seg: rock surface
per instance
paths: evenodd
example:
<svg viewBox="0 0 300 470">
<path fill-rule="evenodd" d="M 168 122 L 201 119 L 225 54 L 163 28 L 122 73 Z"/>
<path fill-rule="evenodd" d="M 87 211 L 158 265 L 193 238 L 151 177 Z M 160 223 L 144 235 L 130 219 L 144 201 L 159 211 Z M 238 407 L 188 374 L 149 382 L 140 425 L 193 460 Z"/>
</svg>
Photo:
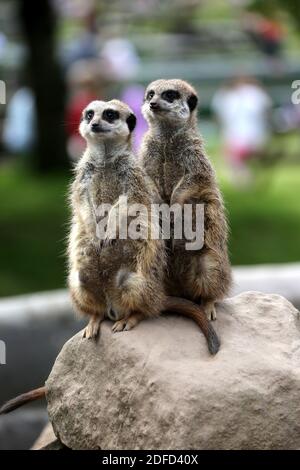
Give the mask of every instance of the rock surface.
<svg viewBox="0 0 300 470">
<path fill-rule="evenodd" d="M 46 447 L 53 444 L 56 440 L 56 437 L 53 431 L 52 425 L 48 422 L 46 425 L 39 436 L 36 440 L 31 448 L 31 450 L 41 450 Z"/>
<path fill-rule="evenodd" d="M 292 449 L 300 449 L 300 324 L 297 310 L 283 297 L 255 292 L 247 292 L 223 302 L 218 309 L 218 319 L 214 324 L 222 343 L 220 352 L 213 358 L 209 355 L 204 337 L 192 320 L 174 316 L 163 316 L 158 319 L 144 321 L 132 331 L 112 335 L 110 322 L 103 323 L 101 337 L 98 343 L 83 339 L 81 332 L 68 341 L 59 355 L 47 382 L 48 411 L 55 433 L 66 446 L 75 449 Z"/>
</svg>

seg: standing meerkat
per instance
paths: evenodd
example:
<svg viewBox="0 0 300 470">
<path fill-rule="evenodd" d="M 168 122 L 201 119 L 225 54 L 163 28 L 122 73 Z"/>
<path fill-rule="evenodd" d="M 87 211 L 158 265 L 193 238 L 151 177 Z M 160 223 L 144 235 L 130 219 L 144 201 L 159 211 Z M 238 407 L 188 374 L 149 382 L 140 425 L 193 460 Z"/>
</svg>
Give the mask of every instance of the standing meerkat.
<svg viewBox="0 0 300 470">
<path fill-rule="evenodd" d="M 90 320 L 84 332 L 85 338 L 95 338 L 99 333 L 101 323 L 106 315 L 116 321 L 113 326 L 113 332 L 132 329 L 138 322 L 147 317 L 154 317 L 165 311 L 174 312 L 193 319 L 200 327 L 207 341 L 210 354 L 216 354 L 220 346 L 219 340 L 212 326 L 199 306 L 188 300 L 166 295 L 164 287 L 166 256 L 164 242 L 150 237 L 131 239 L 111 238 L 108 223 L 107 236 L 100 240 L 97 235 L 98 213 L 97 208 L 103 204 L 109 204 L 114 208 L 118 207 L 120 196 L 127 196 L 129 208 L 132 203 L 149 209 L 155 198 L 151 184 L 147 184 L 146 175 L 131 152 L 131 134 L 135 126 L 135 117 L 127 105 L 116 100 L 110 102 L 94 101 L 84 110 L 80 127 L 80 132 L 87 142 L 87 149 L 75 169 L 75 179 L 72 185 L 70 194 L 72 217 L 68 251 L 69 259 L 69 287 L 74 307 L 79 313 L 90 316 Z M 46 396 L 46 387 L 41 387 L 16 397 L 0 407 L 0 414 L 7 413 L 27 403 Z M 144 219 L 139 217 L 139 224 L 147 229 L 150 224 L 148 217 Z"/>
<path fill-rule="evenodd" d="M 98 101 L 91 102 L 84 111 L 79 129 L 87 144 L 86 150 L 75 170 L 75 178 L 71 190 L 71 203 L 73 215 L 69 244 L 69 288 L 75 309 L 81 313 L 91 317 L 84 334 L 87 338 L 96 337 L 99 331 L 100 324 L 106 315 L 113 319 L 120 319 L 113 325 L 113 331 L 130 330 L 144 317 L 159 316 L 165 298 L 163 289 L 165 262 L 165 248 L 161 240 L 151 240 L 148 233 L 146 239 L 121 239 L 117 238 L 120 227 L 116 227 L 116 240 L 110 239 L 109 222 L 117 213 L 121 196 L 126 197 L 128 206 L 139 203 L 150 212 L 152 197 L 151 191 L 146 183 L 146 178 L 131 151 L 131 134 L 135 126 L 135 116 L 127 105 L 117 100 L 108 102 Z M 105 204 L 111 206 L 108 218 L 106 238 L 100 241 L 97 235 L 97 226 L 98 220 L 97 209 Z M 143 220 L 142 225 L 147 226 L 149 220 Z M 125 225 L 129 222 L 124 219 Z"/>
<path fill-rule="evenodd" d="M 197 120 L 197 109 L 198 97 L 193 87 L 186 82 L 178 79 L 153 81 L 146 89 L 145 98 L 142 108 L 143 113 L 149 125 L 149 129 L 144 138 L 141 155 L 143 166 L 146 172 L 155 184 L 160 195 L 164 202 L 170 205 L 177 204 L 204 204 L 204 244 L 201 250 L 187 251 L 179 241 L 173 239 L 173 249 L 170 257 L 169 284 L 170 293 L 179 295 L 202 304 L 208 318 L 212 320 L 216 319 L 215 302 L 224 298 L 228 293 L 231 283 L 231 270 L 227 248 L 228 229 L 223 202 L 216 180 L 215 173 L 209 160 L 205 154 L 202 139 L 198 131 Z"/>
</svg>

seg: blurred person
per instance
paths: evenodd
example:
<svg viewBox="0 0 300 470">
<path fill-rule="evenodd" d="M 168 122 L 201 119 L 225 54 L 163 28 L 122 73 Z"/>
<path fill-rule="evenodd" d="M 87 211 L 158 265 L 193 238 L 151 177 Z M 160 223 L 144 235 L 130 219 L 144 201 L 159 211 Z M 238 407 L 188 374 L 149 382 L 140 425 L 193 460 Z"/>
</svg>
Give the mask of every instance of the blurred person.
<svg viewBox="0 0 300 470">
<path fill-rule="evenodd" d="M 137 118 L 137 122 L 133 138 L 133 147 L 135 152 L 138 153 L 139 151 L 142 139 L 148 127 L 148 126 L 142 114 L 141 109 L 144 97 L 144 87 L 138 84 L 128 84 L 123 90 L 121 94 L 121 100 L 128 104 L 133 111 Z"/>
<path fill-rule="evenodd" d="M 216 115 L 220 124 L 225 154 L 231 171 L 231 175 L 234 181 L 239 184 L 248 183 L 251 179 L 251 174 L 247 164 L 250 159 L 261 155 L 269 139 L 270 134 L 269 117 L 269 113 L 272 103 L 270 98 L 256 80 L 249 78 L 238 78 L 227 86 L 221 88 L 215 95 L 212 102 L 212 108 Z"/>
<path fill-rule="evenodd" d="M 135 77 L 140 64 L 140 60 L 134 44 L 129 39 L 120 37 L 115 37 L 107 40 L 104 44 L 101 53 L 101 58 L 105 67 L 107 75 L 112 77 L 114 80 L 119 81 L 130 80 Z"/>
<path fill-rule="evenodd" d="M 63 61 L 64 65 L 68 68 L 74 63 L 80 60 L 87 59 L 96 59 L 99 55 L 100 48 L 97 43 L 98 39 L 93 33 L 85 29 L 77 38 L 72 40 L 63 50 Z"/>
<path fill-rule="evenodd" d="M 82 110 L 93 100 L 98 100 L 103 98 L 102 83 L 100 72 L 99 62 L 92 60 L 80 60 L 73 64 L 69 69 L 67 76 L 67 81 L 69 88 L 69 98 L 66 109 L 67 147 L 68 155 L 72 161 L 77 161 L 82 154 L 86 146 L 85 142 L 79 133 L 78 129 L 82 114 Z"/>
<path fill-rule="evenodd" d="M 16 91 L 8 102 L 6 115 L 3 126 L 3 132 L 2 139 L 4 145 L 9 152 L 14 154 L 19 153 L 26 153 L 32 150 L 35 142 L 36 134 L 35 124 L 36 118 L 36 113 L 33 92 L 28 86 L 22 86 Z"/>
<path fill-rule="evenodd" d="M 65 17 L 76 18 L 88 18 L 91 13 L 95 12 L 96 4 L 96 0 L 52 0 L 54 6 L 61 16 Z"/>
<path fill-rule="evenodd" d="M 284 30 L 281 24 L 277 19 L 263 16 L 263 15 L 256 13 L 245 13 L 243 19 L 244 29 L 256 46 L 267 58 L 271 67 L 273 68 L 275 72 L 282 72 L 282 66 L 281 59 L 282 55 L 282 48 L 284 36 Z"/>
<path fill-rule="evenodd" d="M 69 39 L 67 43 L 63 44 L 62 51 L 62 59 L 66 69 L 79 60 L 90 59 L 96 59 L 99 57 L 100 47 L 100 41 L 98 31 L 98 25 L 97 4 L 95 0 L 85 0 L 84 2 L 81 0 L 53 0 L 54 5 L 60 16 L 77 20 L 76 23 L 79 27 L 79 31 Z"/>
</svg>

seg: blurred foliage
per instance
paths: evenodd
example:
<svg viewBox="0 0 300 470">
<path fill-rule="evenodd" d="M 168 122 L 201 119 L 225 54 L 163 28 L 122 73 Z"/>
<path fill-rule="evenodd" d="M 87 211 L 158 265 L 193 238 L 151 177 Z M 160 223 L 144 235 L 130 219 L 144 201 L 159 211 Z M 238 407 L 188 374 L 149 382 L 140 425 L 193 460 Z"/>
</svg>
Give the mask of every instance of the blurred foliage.
<svg viewBox="0 0 300 470">
<path fill-rule="evenodd" d="M 19 294 L 32 291 L 53 289 L 64 286 L 66 269 L 64 255 L 68 216 L 66 197 L 67 184 L 69 179 L 68 175 L 54 174 L 41 177 L 31 173 L 18 165 L 1 167 L 0 178 L 1 216 L 0 221 L 1 241 L 0 296 Z"/>
<path fill-rule="evenodd" d="M 300 35 L 300 9 L 299 0 L 253 0 L 249 6 L 251 10 L 255 10 L 264 14 L 268 16 L 273 17 L 277 15 L 280 10 L 288 13 L 291 19 L 295 24 Z"/>
<path fill-rule="evenodd" d="M 266 187 L 262 185 L 243 191 L 236 189 L 229 185 L 223 184 L 223 191 L 228 212 L 231 230 L 230 245 L 231 263 L 236 264 L 247 264 L 293 262 L 300 259 L 299 233 L 300 227 L 300 208 L 299 204 L 300 190 L 300 170 L 299 166 L 284 167 L 280 166 L 275 170 L 267 170 L 272 172 L 272 183 Z"/>
</svg>

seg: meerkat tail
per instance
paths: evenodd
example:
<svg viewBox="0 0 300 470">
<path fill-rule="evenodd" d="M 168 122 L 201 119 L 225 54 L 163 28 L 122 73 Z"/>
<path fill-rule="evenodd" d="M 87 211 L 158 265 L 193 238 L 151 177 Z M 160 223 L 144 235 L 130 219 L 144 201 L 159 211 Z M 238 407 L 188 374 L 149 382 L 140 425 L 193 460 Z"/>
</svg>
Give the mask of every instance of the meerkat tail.
<svg viewBox="0 0 300 470">
<path fill-rule="evenodd" d="M 213 356 L 218 352 L 221 344 L 219 339 L 212 325 L 207 318 L 206 314 L 200 306 L 189 300 L 177 297 L 173 297 L 169 296 L 166 301 L 164 311 L 173 312 L 185 316 L 194 320 L 200 328 L 204 335 L 207 341 L 209 351 Z"/>
<path fill-rule="evenodd" d="M 20 395 L 10 400 L 3 405 L 0 409 L 0 414 L 6 414 L 32 401 L 45 397 L 46 390 L 45 386 L 38 388 Z"/>
</svg>

